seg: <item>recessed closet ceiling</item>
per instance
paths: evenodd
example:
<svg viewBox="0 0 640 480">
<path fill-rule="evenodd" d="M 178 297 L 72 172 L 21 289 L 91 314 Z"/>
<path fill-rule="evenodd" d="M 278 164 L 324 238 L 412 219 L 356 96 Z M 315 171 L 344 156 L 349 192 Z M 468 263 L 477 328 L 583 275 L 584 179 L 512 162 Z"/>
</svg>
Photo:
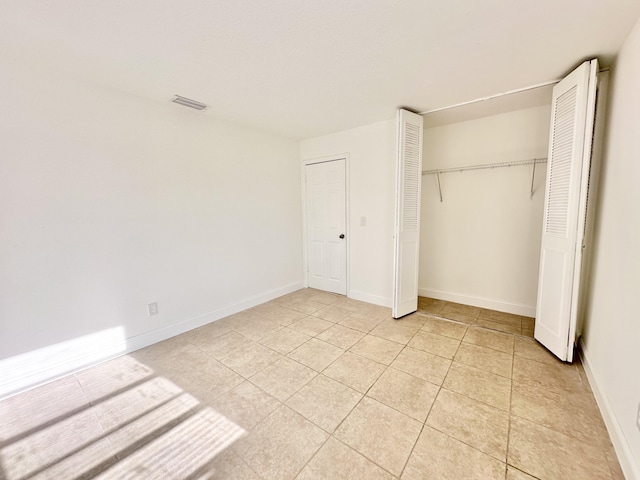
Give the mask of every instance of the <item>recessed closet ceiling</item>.
<svg viewBox="0 0 640 480">
<path fill-rule="evenodd" d="M 15 61 L 47 69 L 58 69 L 95 83 L 166 103 L 175 93 L 204 102 L 211 107 L 201 114 L 296 138 L 306 138 L 391 118 L 399 105 L 424 111 L 560 78 L 583 60 L 597 55 L 605 66 L 611 62 L 640 13 L 639 0 L 401 0 L 269 0 L 183 0 L 109 0 L 0 0 L 0 60 L 3 68 L 10 68 Z"/>
</svg>

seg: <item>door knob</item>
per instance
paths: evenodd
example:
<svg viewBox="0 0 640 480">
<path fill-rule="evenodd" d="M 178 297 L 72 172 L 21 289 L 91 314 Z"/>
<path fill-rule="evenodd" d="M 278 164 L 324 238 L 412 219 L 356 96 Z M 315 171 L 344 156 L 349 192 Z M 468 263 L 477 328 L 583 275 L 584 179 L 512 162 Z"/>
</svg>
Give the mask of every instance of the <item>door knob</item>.
<svg viewBox="0 0 640 480">
<path fill-rule="evenodd" d="M 339 237 L 340 239 L 344 239 L 345 237 L 345 235 L 344 234 L 340 234 Z"/>
</svg>

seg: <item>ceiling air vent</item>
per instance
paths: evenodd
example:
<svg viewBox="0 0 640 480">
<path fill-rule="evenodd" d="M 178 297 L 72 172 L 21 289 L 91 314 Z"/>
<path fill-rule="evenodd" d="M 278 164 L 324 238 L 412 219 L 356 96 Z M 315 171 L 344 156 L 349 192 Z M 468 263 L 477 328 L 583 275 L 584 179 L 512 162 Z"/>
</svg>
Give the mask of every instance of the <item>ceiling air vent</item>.
<svg viewBox="0 0 640 480">
<path fill-rule="evenodd" d="M 203 110 L 207 108 L 207 105 L 203 103 L 178 95 L 175 95 L 171 101 L 178 104 L 198 110 Z"/>
</svg>

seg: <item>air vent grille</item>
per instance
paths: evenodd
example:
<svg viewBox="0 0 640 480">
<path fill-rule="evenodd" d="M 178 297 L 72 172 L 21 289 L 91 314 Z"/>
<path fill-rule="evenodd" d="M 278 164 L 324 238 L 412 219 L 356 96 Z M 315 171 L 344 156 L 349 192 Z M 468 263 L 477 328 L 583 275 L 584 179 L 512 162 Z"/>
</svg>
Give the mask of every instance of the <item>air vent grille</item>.
<svg viewBox="0 0 640 480">
<path fill-rule="evenodd" d="M 209 107 L 205 104 L 185 97 L 179 95 L 175 95 L 171 101 L 174 103 L 198 110 L 202 111 Z"/>
</svg>

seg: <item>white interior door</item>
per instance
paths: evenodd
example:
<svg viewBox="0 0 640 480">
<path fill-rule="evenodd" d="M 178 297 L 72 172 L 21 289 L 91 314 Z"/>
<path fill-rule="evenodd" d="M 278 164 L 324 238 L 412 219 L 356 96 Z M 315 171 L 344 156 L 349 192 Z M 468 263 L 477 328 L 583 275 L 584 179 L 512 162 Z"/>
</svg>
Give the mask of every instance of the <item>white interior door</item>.
<svg viewBox="0 0 640 480">
<path fill-rule="evenodd" d="M 392 314 L 394 318 L 399 318 L 417 310 L 418 295 L 421 185 L 423 122 L 422 116 L 401 109 L 398 113 L 398 143 L 396 177 L 396 205 L 394 247 L 394 284 Z"/>
<path fill-rule="evenodd" d="M 305 170 L 305 183 L 307 234 L 307 249 L 308 283 L 309 287 L 345 295 L 347 290 L 346 277 L 347 268 L 346 263 L 346 163 L 344 159 L 306 165 Z"/>
<path fill-rule="evenodd" d="M 598 65 L 596 60 L 585 62 L 557 85 L 553 89 L 552 112 L 542 239 L 535 328 L 535 338 L 563 361 L 572 361 L 576 327 L 582 245 L 586 212 L 591 146 L 593 132 Z"/>
</svg>

